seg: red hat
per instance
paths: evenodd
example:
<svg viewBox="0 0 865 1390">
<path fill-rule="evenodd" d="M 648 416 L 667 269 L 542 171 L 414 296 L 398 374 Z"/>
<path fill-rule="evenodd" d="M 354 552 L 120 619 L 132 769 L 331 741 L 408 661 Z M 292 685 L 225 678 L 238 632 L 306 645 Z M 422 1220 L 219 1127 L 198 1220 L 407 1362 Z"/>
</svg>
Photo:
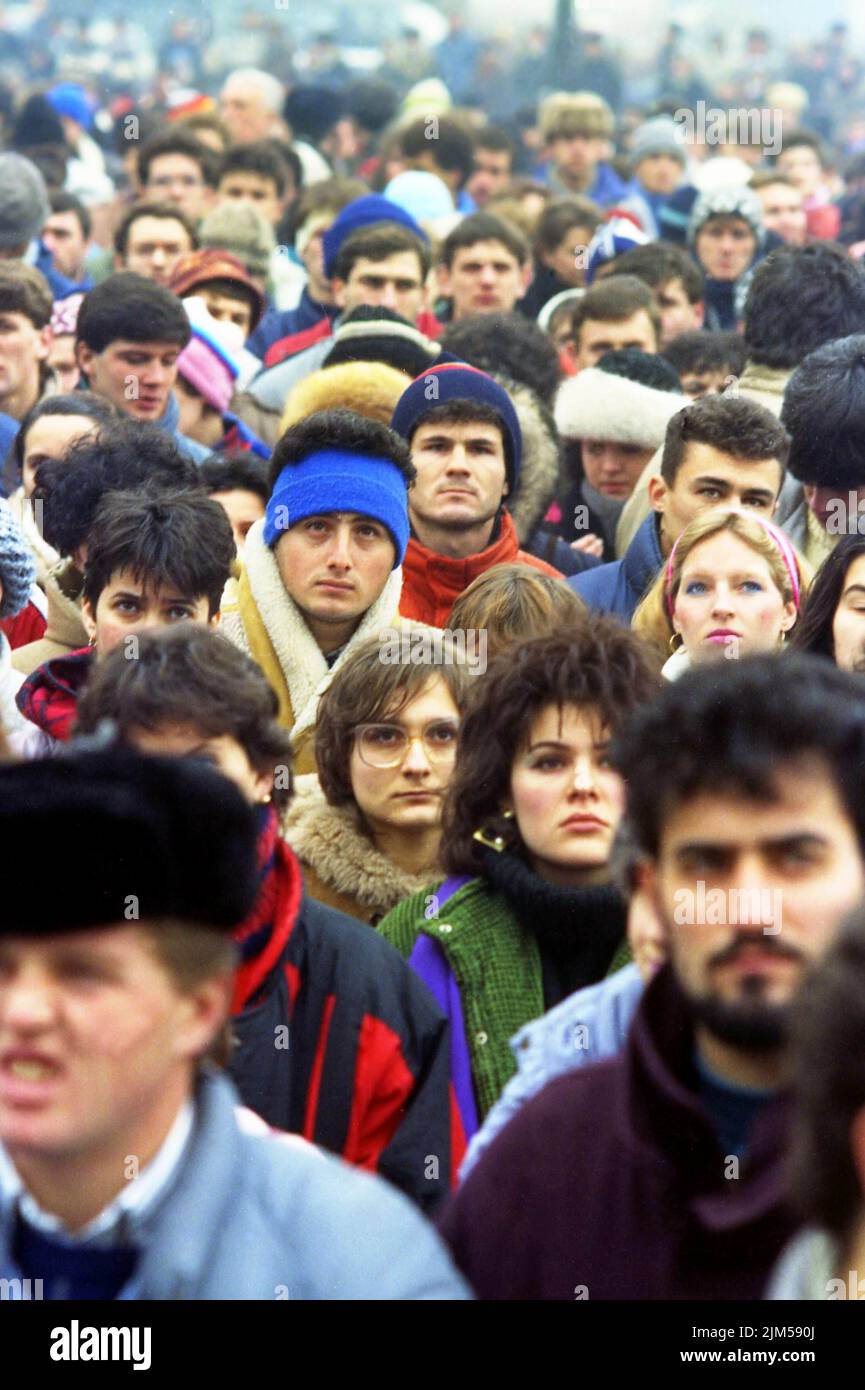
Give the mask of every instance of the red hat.
<svg viewBox="0 0 865 1390">
<path fill-rule="evenodd" d="M 214 248 L 190 252 L 180 257 L 175 266 L 167 287 L 181 299 L 206 283 L 215 280 L 233 281 L 243 286 L 253 301 L 253 320 L 250 328 L 255 329 L 263 314 L 265 306 L 264 296 L 249 275 L 240 260 L 224 250 Z"/>
</svg>

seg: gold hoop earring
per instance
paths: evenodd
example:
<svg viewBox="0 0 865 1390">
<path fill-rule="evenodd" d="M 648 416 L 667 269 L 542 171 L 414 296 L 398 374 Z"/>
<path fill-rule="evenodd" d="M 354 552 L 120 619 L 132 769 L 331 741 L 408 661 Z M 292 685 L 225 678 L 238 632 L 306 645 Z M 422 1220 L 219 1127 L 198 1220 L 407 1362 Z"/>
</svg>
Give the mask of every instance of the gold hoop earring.
<svg viewBox="0 0 865 1390">
<path fill-rule="evenodd" d="M 675 652 L 682 646 L 683 642 L 682 634 L 679 632 L 674 632 L 669 641 L 669 648 L 671 652 Z"/>
</svg>

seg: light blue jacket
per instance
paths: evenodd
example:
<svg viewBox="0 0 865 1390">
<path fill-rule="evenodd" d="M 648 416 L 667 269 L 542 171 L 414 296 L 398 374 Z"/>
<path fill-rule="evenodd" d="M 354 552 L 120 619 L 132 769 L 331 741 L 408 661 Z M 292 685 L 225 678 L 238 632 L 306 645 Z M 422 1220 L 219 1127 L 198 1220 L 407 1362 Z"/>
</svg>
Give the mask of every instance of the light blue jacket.
<svg viewBox="0 0 865 1390">
<path fill-rule="evenodd" d="M 520 1070 L 509 1081 L 471 1142 L 460 1171 L 460 1181 L 464 1180 L 483 1152 L 524 1103 L 539 1092 L 549 1082 L 564 1073 L 614 1055 L 621 1049 L 644 987 L 637 965 L 632 963 L 596 984 L 576 992 L 547 1013 L 527 1024 L 514 1035 L 510 1044 Z"/>
<path fill-rule="evenodd" d="M 144 1250 L 135 1273 L 118 1297 L 129 1300 L 467 1300 L 472 1296 L 434 1230 L 404 1195 L 383 1181 L 314 1149 L 271 1136 L 242 1132 L 236 1119 L 237 1093 L 226 1077 L 210 1072 L 201 1076 L 196 1091 L 196 1120 L 189 1146 L 167 1191 L 140 1218 L 131 1213 L 125 1236 Z M 21 1279 L 8 1250 L 14 1215 L 8 1203 L 0 1209 L 0 1279 Z"/>
</svg>

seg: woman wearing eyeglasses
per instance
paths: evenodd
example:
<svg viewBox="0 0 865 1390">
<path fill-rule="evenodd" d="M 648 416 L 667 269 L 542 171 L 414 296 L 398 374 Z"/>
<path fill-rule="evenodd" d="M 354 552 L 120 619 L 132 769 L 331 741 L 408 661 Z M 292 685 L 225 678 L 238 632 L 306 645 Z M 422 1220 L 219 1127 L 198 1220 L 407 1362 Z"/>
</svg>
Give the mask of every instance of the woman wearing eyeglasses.
<svg viewBox="0 0 865 1390">
<path fill-rule="evenodd" d="M 449 1015 L 451 1026 L 451 1076 L 467 1141 L 517 1068 L 508 1042 L 523 1025 L 625 962 L 625 903 L 610 881 L 609 856 L 624 803 L 624 783 L 608 763 L 608 744 L 627 715 L 657 689 L 659 682 L 643 642 L 614 619 L 589 612 L 565 638 L 539 638 L 500 653 L 474 688 L 461 726 L 456 770 L 446 799 L 440 857 L 446 881 L 399 904 L 381 923 L 379 931 L 401 950 Z"/>
<path fill-rule="evenodd" d="M 375 925 L 395 904 L 437 878 L 443 797 L 453 772 L 460 712 L 470 677 L 448 633 L 439 635 L 403 654 L 373 638 L 342 666 L 320 701 L 316 722 L 315 753 L 319 777 L 298 777 L 295 797 L 285 823 L 285 836 L 302 864 L 307 891 L 317 900 Z M 402 655 L 412 661 L 390 659 Z"/>
</svg>

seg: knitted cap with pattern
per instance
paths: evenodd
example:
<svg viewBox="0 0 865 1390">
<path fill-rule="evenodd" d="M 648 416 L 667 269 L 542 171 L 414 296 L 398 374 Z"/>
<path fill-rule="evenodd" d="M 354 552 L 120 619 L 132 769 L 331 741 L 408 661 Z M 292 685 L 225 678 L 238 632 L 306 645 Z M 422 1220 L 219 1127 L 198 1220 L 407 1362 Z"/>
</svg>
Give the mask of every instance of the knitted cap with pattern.
<svg viewBox="0 0 865 1390">
<path fill-rule="evenodd" d="M 26 606 L 32 586 L 36 580 L 36 568 L 33 555 L 22 529 L 5 502 L 0 502 L 0 582 L 2 586 L 2 600 L 0 604 L 0 618 L 14 617 Z"/>
</svg>

